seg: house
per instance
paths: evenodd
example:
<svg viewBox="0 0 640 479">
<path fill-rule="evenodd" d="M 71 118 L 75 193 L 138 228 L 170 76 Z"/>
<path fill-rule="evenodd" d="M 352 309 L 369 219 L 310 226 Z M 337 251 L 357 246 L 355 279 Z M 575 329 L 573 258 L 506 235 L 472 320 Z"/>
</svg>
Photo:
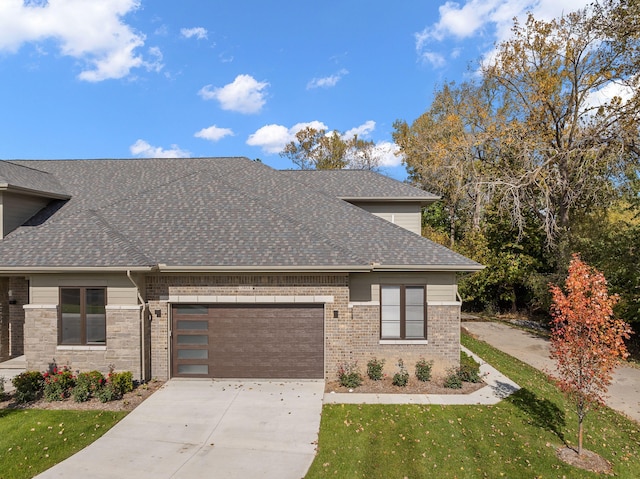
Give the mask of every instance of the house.
<svg viewBox="0 0 640 479">
<path fill-rule="evenodd" d="M 456 281 L 458 273 L 480 270 L 482 266 L 420 236 L 421 208 L 438 197 L 370 171 L 279 171 L 247 158 L 195 158 L 189 159 L 63 160 L 0 161 L 0 360 L 24 354 L 29 369 L 44 370 L 54 363 L 75 370 L 131 370 L 138 379 L 181 377 L 230 378 L 334 378 L 339 364 L 358 361 L 362 368 L 371 357 L 385 358 L 391 371 L 399 357 L 410 365 L 421 357 L 435 360 L 435 369 L 441 370 L 459 363 L 459 300 Z"/>
</svg>

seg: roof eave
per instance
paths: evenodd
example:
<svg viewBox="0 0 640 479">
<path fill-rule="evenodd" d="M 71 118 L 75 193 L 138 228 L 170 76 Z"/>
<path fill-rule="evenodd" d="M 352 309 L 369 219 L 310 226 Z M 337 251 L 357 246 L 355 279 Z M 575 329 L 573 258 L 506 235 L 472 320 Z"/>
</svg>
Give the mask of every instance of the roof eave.
<svg viewBox="0 0 640 479">
<path fill-rule="evenodd" d="M 88 267 L 66 266 L 50 266 L 46 267 L 40 266 L 31 266 L 27 267 L 23 266 L 9 267 L 4 267 L 0 266 L 0 275 L 13 275 L 26 274 L 49 273 L 79 273 L 102 272 L 149 272 L 154 270 L 155 266 L 92 266 Z"/>
<path fill-rule="evenodd" d="M 0 185 L 0 191 L 4 191 L 20 193 L 32 196 L 36 196 L 54 199 L 66 200 L 71 199 L 71 195 L 51 192 L 21 187 L 12 184 L 4 183 Z"/>
<path fill-rule="evenodd" d="M 209 265 L 205 266 L 167 265 L 164 264 L 158 264 L 158 272 L 183 273 L 231 273 L 235 272 L 250 273 L 254 272 L 263 273 L 338 273 L 361 272 L 367 272 L 371 270 L 371 266 L 365 265 L 301 265 L 281 266 L 277 265 L 259 266 Z"/>
<path fill-rule="evenodd" d="M 428 197 L 374 197 L 352 196 L 338 196 L 338 199 L 349 202 L 388 202 L 397 203 L 401 202 L 405 203 L 409 202 L 414 203 L 420 203 L 424 205 L 432 203 L 441 199 L 442 198 L 438 196 Z"/>
<path fill-rule="evenodd" d="M 409 265 L 387 265 L 373 264 L 371 271 L 403 272 L 418 271 L 441 272 L 474 272 L 483 270 L 485 266 L 478 264 L 468 264 L 464 265 L 448 264 Z"/>
</svg>

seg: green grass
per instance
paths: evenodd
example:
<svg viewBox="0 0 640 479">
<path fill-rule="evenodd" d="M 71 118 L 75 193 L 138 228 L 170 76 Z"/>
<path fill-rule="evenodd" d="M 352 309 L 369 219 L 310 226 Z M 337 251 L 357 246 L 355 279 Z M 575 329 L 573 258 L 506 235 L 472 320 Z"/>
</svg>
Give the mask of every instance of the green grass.
<svg viewBox="0 0 640 479">
<path fill-rule="evenodd" d="M 125 416 L 126 412 L 46 410 L 29 409 L 25 410 L 6 409 L 0 411 L 0 479 L 23 479 L 30 478 L 60 462 L 94 441 Z"/>
<path fill-rule="evenodd" d="M 544 374 L 480 341 L 464 336 L 463 344 L 519 384 L 522 389 L 494 406 L 349 405 L 324 405 L 320 430 L 318 453 L 307 475 L 307 479 L 331 477 L 346 478 L 418 478 L 427 477 L 450 478 L 588 478 L 601 476 L 569 466 L 556 458 L 555 448 L 577 443 L 577 420 L 571 405 Z M 607 408 L 589 412 L 585 422 L 584 447 L 601 455 L 611 463 L 616 477 L 637 479 L 640 469 L 640 426 Z"/>
</svg>

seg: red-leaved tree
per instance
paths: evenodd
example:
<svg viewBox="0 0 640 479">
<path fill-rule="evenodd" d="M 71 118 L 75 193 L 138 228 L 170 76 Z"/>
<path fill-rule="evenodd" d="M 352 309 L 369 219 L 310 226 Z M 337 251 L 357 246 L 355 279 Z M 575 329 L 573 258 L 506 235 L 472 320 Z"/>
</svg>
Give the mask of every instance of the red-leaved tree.
<svg viewBox="0 0 640 479">
<path fill-rule="evenodd" d="M 554 284 L 550 286 L 553 300 L 551 310 L 553 318 L 551 340 L 551 356 L 557 363 L 557 381 L 560 387 L 575 404 L 579 423 L 578 444 L 578 454 L 582 454 L 583 421 L 588 411 L 595 405 L 602 404 L 611 381 L 613 371 L 620 361 L 628 356 L 624 340 L 629 338 L 631 330 L 628 324 L 621 320 L 613 317 L 613 307 L 619 298 L 615 295 L 609 295 L 605 277 L 601 272 L 583 262 L 578 255 L 574 254 L 570 264 L 564 290 Z"/>
</svg>

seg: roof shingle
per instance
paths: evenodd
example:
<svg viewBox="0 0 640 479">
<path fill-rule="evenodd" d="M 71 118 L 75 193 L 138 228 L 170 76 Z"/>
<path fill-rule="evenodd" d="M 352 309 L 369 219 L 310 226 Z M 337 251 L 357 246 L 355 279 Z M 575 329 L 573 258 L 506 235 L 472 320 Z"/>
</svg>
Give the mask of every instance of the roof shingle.
<svg viewBox="0 0 640 479">
<path fill-rule="evenodd" d="M 478 264 L 448 249 L 377 217 L 336 197 L 336 188 L 313 188 L 304 182 L 294 181 L 295 176 L 243 158 L 206 158 L 202 159 L 83 160 L 35 160 L 18 162 L 51 173 L 73 196 L 63 207 L 53 211 L 50 217 L 19 228 L 0 242 L 0 267 L 54 268 L 59 267 L 131 267 L 164 265 L 175 268 L 251 268 L 262 269 L 315 268 L 343 270 L 363 270 L 377 265 L 402 269 L 444 269 L 465 271 L 479 269 Z M 346 180 L 342 188 L 345 192 L 361 173 L 371 183 L 369 172 L 343 172 Z M 331 184 L 337 185 L 338 180 L 331 178 Z"/>
</svg>

